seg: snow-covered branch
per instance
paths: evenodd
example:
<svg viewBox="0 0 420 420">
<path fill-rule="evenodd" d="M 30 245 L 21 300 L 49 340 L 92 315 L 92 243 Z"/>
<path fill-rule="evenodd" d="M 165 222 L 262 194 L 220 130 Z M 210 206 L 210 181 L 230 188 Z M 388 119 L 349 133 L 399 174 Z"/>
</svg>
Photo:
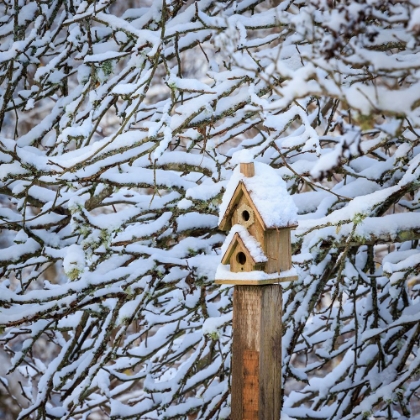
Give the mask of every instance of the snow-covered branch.
<svg viewBox="0 0 420 420">
<path fill-rule="evenodd" d="M 418 410 L 419 289 L 420 183 L 419 5 L 413 1 L 356 0 L 258 1 L 142 1 L 118 2 L 5 0 L 0 6 L 0 318 L 1 333 L 0 416 L 71 419 L 97 415 L 117 419 L 141 418 L 228 419 L 230 407 L 231 288 L 213 285 L 224 236 L 217 229 L 220 202 L 237 161 L 235 153 L 247 148 L 256 161 L 270 164 L 285 181 L 299 212 L 294 241 L 294 263 L 299 272 L 299 280 L 284 287 L 284 413 L 293 418 L 357 419 L 409 417 Z"/>
</svg>

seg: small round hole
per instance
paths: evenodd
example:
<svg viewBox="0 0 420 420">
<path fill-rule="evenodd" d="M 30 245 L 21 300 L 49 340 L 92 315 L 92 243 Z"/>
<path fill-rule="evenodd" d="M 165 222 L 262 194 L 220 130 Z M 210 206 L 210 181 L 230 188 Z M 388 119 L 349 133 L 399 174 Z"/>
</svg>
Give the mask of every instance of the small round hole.
<svg viewBox="0 0 420 420">
<path fill-rule="evenodd" d="M 239 252 L 236 256 L 236 259 L 239 264 L 244 265 L 246 261 L 246 256 L 243 252 Z"/>
<path fill-rule="evenodd" d="M 248 221 L 250 218 L 250 213 L 246 210 L 245 209 L 242 213 L 242 218 L 246 221 Z"/>
</svg>

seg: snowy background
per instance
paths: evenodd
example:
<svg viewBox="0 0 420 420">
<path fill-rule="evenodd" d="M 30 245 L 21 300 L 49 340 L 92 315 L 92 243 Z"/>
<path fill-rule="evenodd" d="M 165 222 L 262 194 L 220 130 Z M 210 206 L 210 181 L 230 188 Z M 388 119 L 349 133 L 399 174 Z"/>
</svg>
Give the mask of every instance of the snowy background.
<svg viewBox="0 0 420 420">
<path fill-rule="evenodd" d="M 254 161 L 269 164 L 291 196 L 296 207 L 298 227 L 293 236 L 294 264 L 300 280 L 284 285 L 283 336 L 284 417 L 295 419 L 406 419 L 418 415 L 420 315 L 419 285 L 420 191 L 420 1 L 349 0 L 225 1 L 58 1 L 4 0 L 0 5 L 0 418 L 118 419 L 224 419 L 230 414 L 231 287 L 213 284 L 225 236 L 217 228 L 221 200 L 236 165 L 235 153 L 245 149 Z M 283 205 L 273 196 L 273 217 L 281 217 Z"/>
</svg>

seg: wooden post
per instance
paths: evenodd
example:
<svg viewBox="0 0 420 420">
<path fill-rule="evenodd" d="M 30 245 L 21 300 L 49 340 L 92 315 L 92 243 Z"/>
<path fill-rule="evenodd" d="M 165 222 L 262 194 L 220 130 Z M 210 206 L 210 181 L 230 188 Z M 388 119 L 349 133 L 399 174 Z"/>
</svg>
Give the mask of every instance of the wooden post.
<svg viewBox="0 0 420 420">
<path fill-rule="evenodd" d="M 233 333 L 231 420 L 279 420 L 280 414 L 281 392 L 281 313 L 282 303 L 281 286 L 277 284 L 262 286 L 234 286 Z"/>
<path fill-rule="evenodd" d="M 282 310 L 282 296 L 280 282 L 297 280 L 297 274 L 292 266 L 290 230 L 294 227 L 295 219 L 283 220 L 273 223 L 261 210 L 265 208 L 258 195 L 253 191 L 257 182 L 262 188 L 267 180 L 267 169 L 257 171 L 253 162 L 240 162 L 240 170 L 244 177 L 229 188 L 230 193 L 221 216 L 220 229 L 227 231 L 232 229 L 225 242 L 223 255 L 214 280 L 218 284 L 234 284 L 233 305 L 232 391 L 231 408 L 231 420 L 279 420 L 281 401 L 281 371 L 282 363 L 281 346 L 282 326 L 281 322 Z M 288 198 L 283 188 L 274 186 L 272 192 L 273 196 L 281 190 L 286 202 Z M 277 175 L 274 170 L 271 175 L 274 180 Z M 251 182 L 250 177 L 256 177 Z"/>
</svg>

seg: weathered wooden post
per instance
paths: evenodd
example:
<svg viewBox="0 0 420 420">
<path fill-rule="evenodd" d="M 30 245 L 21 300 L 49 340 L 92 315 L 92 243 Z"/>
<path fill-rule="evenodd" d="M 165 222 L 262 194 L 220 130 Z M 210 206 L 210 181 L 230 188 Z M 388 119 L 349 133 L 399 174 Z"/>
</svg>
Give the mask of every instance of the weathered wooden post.
<svg viewBox="0 0 420 420">
<path fill-rule="evenodd" d="M 297 276 L 291 262 L 291 249 L 290 230 L 295 227 L 296 215 L 296 208 L 285 187 L 284 182 L 272 168 L 262 163 L 245 161 L 235 171 L 227 186 L 221 209 L 219 223 L 220 230 L 230 231 L 222 248 L 222 261 L 216 273 L 216 284 L 235 284 L 233 299 L 233 335 L 231 420 L 279 420 L 281 395 L 281 315 L 282 301 L 280 282 L 295 280 Z"/>
</svg>

